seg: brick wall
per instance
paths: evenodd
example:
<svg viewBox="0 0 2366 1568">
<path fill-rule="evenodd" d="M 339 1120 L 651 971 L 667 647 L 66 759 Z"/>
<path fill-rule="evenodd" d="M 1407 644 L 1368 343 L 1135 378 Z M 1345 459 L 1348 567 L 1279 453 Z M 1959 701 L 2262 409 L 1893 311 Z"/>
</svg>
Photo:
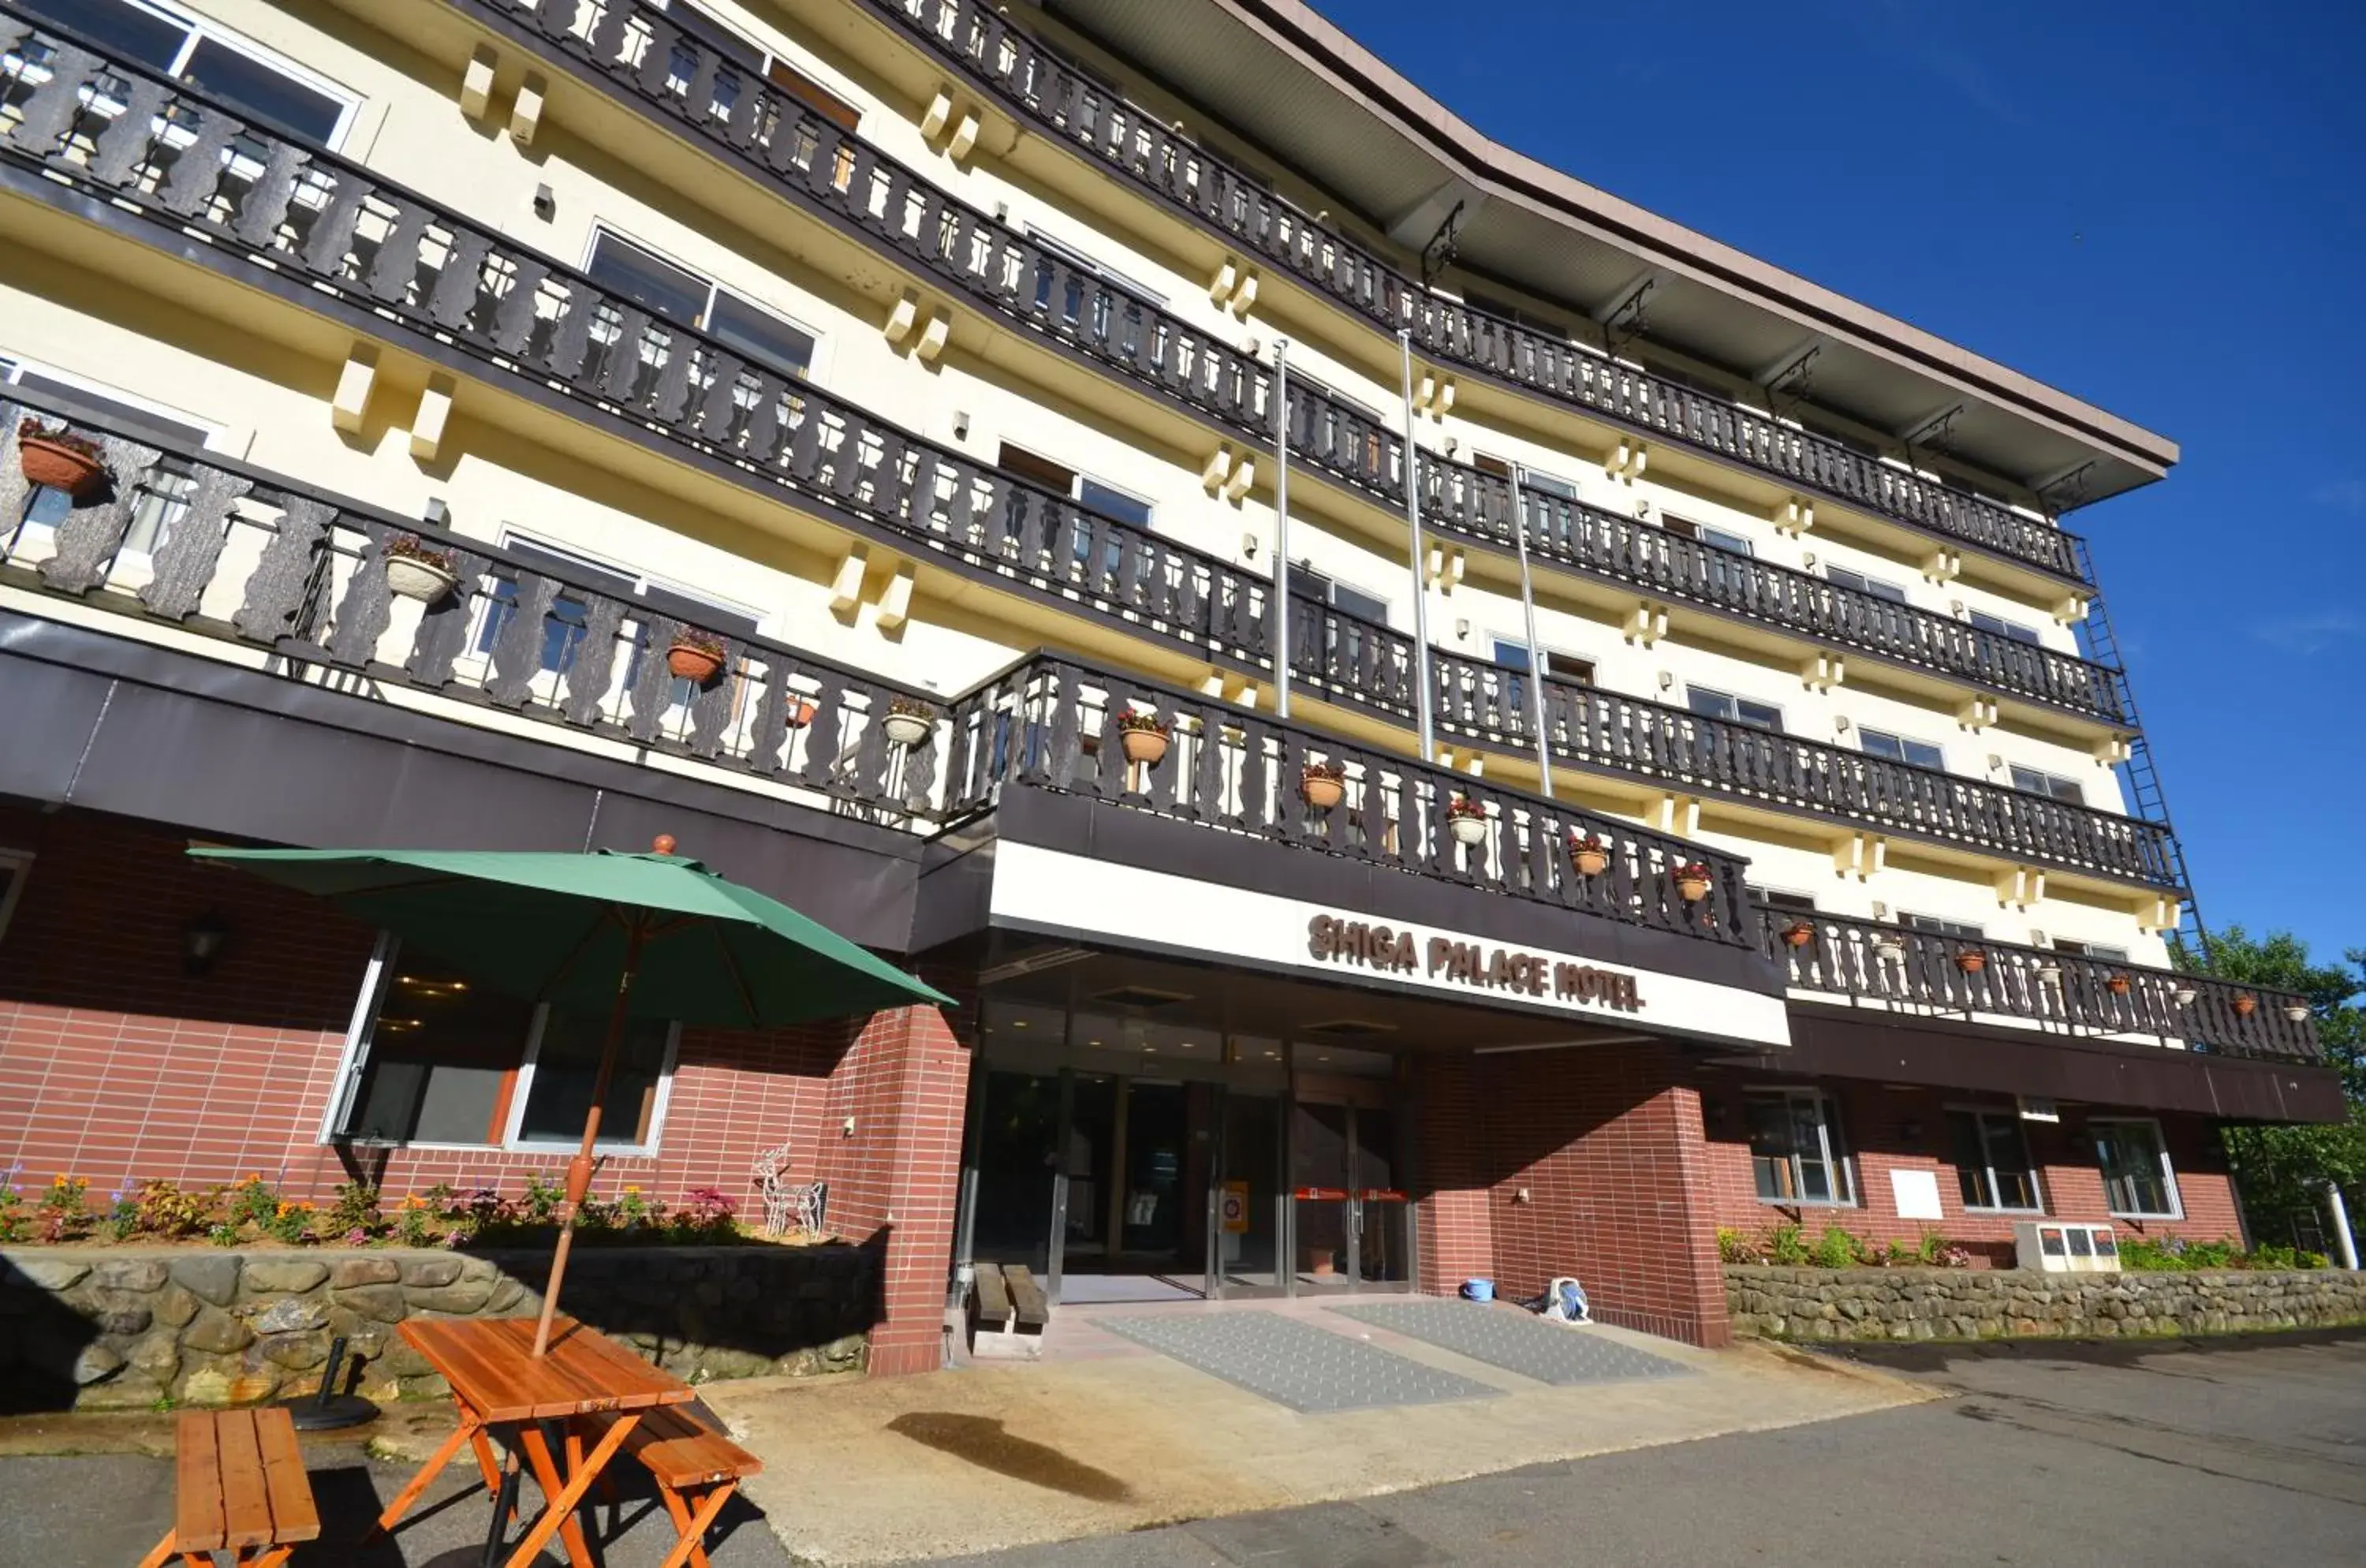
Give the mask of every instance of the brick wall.
<svg viewBox="0 0 2366 1568">
<path fill-rule="evenodd" d="M 1702 1345 L 1721 1346 L 1729 1338 L 1724 1289 L 1716 1254 L 1709 1167 L 1695 1091 L 1678 1080 L 1680 1060 L 1673 1051 L 1645 1043 L 1447 1058 L 1421 1068 L 1416 1089 L 1441 1095 L 1443 1116 L 1425 1102 L 1425 1149 L 1438 1168 L 1424 1167 L 1424 1289 L 1450 1290 L 1470 1273 L 1490 1274 L 1505 1296 L 1536 1295 L 1553 1275 L 1572 1274 L 1583 1282 L 1596 1315 L 1606 1321 Z"/>
<path fill-rule="evenodd" d="M 1741 1095 L 1760 1079 L 1710 1074 L 1696 1079 L 1710 1108 L 1708 1155 L 1714 1176 L 1716 1224 L 1754 1236 L 1786 1220 L 1801 1224 L 1812 1237 L 1831 1223 L 1868 1239 L 1914 1241 L 1927 1229 L 1968 1247 L 1977 1263 L 2011 1263 L 2013 1222 L 2034 1216 L 1965 1212 L 1944 1112 L 1950 1104 L 2012 1109 L 1991 1097 L 1846 1081 L 1817 1084 L 1834 1098 L 1857 1183 L 1857 1203 L 1838 1208 L 1786 1206 L 1761 1202 L 1755 1193 Z M 2102 1179 L 2091 1150 L 2071 1142 L 2091 1108 L 2066 1106 L 2061 1123 L 2022 1122 L 2048 1216 L 2065 1220 L 2112 1224 L 2128 1235 L 2214 1240 L 2243 1234 L 2222 1145 L 2208 1122 L 2191 1115 L 2159 1115 L 2185 1217 L 2179 1221 L 2121 1219 L 2109 1214 Z M 1936 1174 L 1944 1218 L 1937 1222 L 1898 1218 L 1890 1172 L 1913 1168 Z"/>
<path fill-rule="evenodd" d="M 87 1179 L 96 1196 L 155 1177 L 200 1187 L 260 1174 L 295 1197 L 324 1201 L 351 1174 L 349 1156 L 392 1198 L 437 1183 L 520 1190 L 530 1172 L 558 1177 L 566 1153 L 396 1149 L 351 1156 L 317 1141 L 374 936 L 305 896 L 186 857 L 186 838 L 153 827 L 73 811 L 52 815 L 0 806 L 0 847 L 36 855 L 0 951 L 0 1169 L 13 1163 L 28 1187 L 63 1172 Z M 670 1203 L 693 1187 L 715 1186 L 756 1212 L 752 1164 L 760 1152 L 787 1142 L 790 1180 L 829 1179 L 834 1230 L 886 1247 L 885 1308 L 873 1370 L 894 1371 L 936 1366 L 945 1266 L 949 1256 L 968 1052 L 934 1009 L 884 1012 L 868 1021 L 762 1032 L 684 1030 L 657 1156 L 605 1161 L 594 1187 L 608 1195 L 629 1182 Z M 184 922 L 217 911 L 234 934 L 208 975 L 186 976 L 182 961 Z"/>
</svg>

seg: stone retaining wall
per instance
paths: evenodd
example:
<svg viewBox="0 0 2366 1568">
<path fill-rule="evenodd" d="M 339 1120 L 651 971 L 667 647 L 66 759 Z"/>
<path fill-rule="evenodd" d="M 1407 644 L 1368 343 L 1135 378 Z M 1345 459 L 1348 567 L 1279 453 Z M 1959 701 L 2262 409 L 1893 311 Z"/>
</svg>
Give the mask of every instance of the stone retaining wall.
<svg viewBox="0 0 2366 1568">
<path fill-rule="evenodd" d="M 1793 1340 L 1907 1340 L 2215 1334 L 2366 1324 L 2366 1273 L 2333 1270 L 2146 1272 L 2055 1274 L 2012 1269 L 1866 1269 L 1844 1270 L 1754 1266 L 1727 1266 L 1725 1287 L 1735 1333 Z"/>
<path fill-rule="evenodd" d="M 538 1313 L 548 1252 L 467 1255 L 434 1249 L 209 1251 L 206 1249 L 0 1248 L 0 1410 L 150 1408 L 165 1400 L 201 1406 L 251 1402 L 315 1390 L 333 1336 L 344 1336 L 362 1362 L 355 1387 L 375 1399 L 442 1393 L 444 1384 L 392 1329 L 410 1316 L 520 1316 Z M 869 1331 L 882 1312 L 877 1252 L 837 1246 L 586 1249 L 576 1253 L 566 1280 L 562 1309 L 693 1382 L 773 1373 L 812 1375 L 863 1369 Z"/>
</svg>

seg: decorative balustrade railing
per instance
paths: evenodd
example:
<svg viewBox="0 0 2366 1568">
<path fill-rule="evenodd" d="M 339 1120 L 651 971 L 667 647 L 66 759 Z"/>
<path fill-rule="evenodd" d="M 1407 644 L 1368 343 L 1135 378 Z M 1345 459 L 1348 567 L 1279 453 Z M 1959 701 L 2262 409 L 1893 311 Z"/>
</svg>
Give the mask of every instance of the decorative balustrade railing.
<svg viewBox="0 0 2366 1568">
<path fill-rule="evenodd" d="M 762 637 L 684 617 L 654 602 L 453 533 L 321 492 L 258 468 L 77 416 L 52 401 L 14 392 L 0 400 L 0 579 L 227 640 L 281 660 L 280 671 L 334 684 L 340 675 L 470 703 L 800 789 L 878 818 L 926 816 L 936 789 L 937 728 L 907 747 L 887 735 L 891 704 L 914 716 L 941 714 L 938 700 Z M 27 479 L 19 431 L 28 418 L 41 434 L 61 433 L 96 442 L 106 477 L 81 501 Z M 703 682 L 673 674 L 669 655 L 677 645 L 714 659 L 716 672 Z"/>
<path fill-rule="evenodd" d="M 772 82 L 738 51 L 705 34 L 696 23 L 638 0 L 446 0 L 460 8 L 506 21 L 632 101 L 647 106 L 798 204 L 860 233 L 868 243 L 1008 321 L 1245 436 L 1266 438 L 1272 431 L 1270 369 L 1144 298 L 983 211 L 951 197 L 915 170 L 884 154 Z M 1360 412 L 1301 382 L 1290 389 L 1296 456 L 1362 488 L 1402 498 L 1401 440 Z"/>
<path fill-rule="evenodd" d="M 2133 712 L 2119 669 L 1988 632 L 1961 621 L 1721 548 L 1532 486 L 1517 488 L 1530 550 L 1537 558 L 1634 585 L 1651 593 L 1719 608 L 1844 648 L 1860 649 L 1927 670 L 2112 721 L 2126 720 Z M 1423 453 L 1420 457 L 1424 525 L 1510 551 L 1515 548 L 1512 480 Z"/>
<path fill-rule="evenodd" d="M 2210 978 L 2018 944 L 1951 936 L 1831 915 L 1767 910 L 1763 927 L 1766 952 L 1785 967 L 1791 987 L 1925 1010 L 2024 1018 L 2090 1036 L 2151 1036 L 2224 1055 L 2319 1060 L 2322 1055 L 2305 998 Z"/>
<path fill-rule="evenodd" d="M 947 765 L 948 816 L 989 808 L 1011 786 L 1052 789 L 1571 910 L 1735 945 L 1756 943 L 1755 912 L 1743 886 L 1744 860 L 1260 715 L 1222 699 L 1038 655 L 953 702 Z M 1167 752 L 1155 766 L 1128 761 L 1120 720 L 1128 714 L 1150 715 L 1166 728 Z M 1477 843 L 1462 842 L 1450 818 L 1457 799 L 1484 807 Z M 1676 873 L 1696 863 L 1707 869 L 1707 891 L 1698 902 L 1684 899 Z M 1322 806 L 1305 786 L 1311 769 L 1338 784 L 1338 798 Z M 1606 864 L 1593 875 L 1581 869 L 1580 853 L 1599 849 Z"/>
<path fill-rule="evenodd" d="M 604 291 L 576 271 L 325 152 L 253 128 L 201 94 L 98 55 L 0 6 L 0 161 L 39 167 L 52 186 L 92 192 L 157 224 L 161 244 L 199 242 L 266 266 L 370 315 L 373 329 L 404 328 L 592 413 L 624 418 L 635 438 L 658 438 L 712 460 L 732 479 L 896 535 L 915 549 L 1009 588 L 1224 657 L 1264 660 L 1265 579 L 1095 513 L 743 356 L 715 339 Z"/>
<path fill-rule="evenodd" d="M 1408 327 L 1426 355 L 1778 478 L 1786 483 L 2068 578 L 2079 579 L 2079 562 L 2068 533 L 2001 505 L 1863 454 L 1842 444 L 1434 293 L 1044 49 L 986 0 L 862 0 L 871 10 L 913 37 L 987 91 L 1020 119 L 1095 159 L 1222 237 L 1289 272 L 1391 333 Z"/>
<path fill-rule="evenodd" d="M 1793 737 L 1549 677 L 1544 682 L 1545 721 L 1555 760 L 1843 821 L 2161 886 L 2174 886 L 2164 826 Z M 1416 708 L 1412 639 L 1389 628 L 1293 595 L 1290 621 L 1294 678 L 1333 700 L 1403 718 Z M 1525 672 L 1433 648 L 1433 713 L 1439 732 L 1522 753 L 1533 750 L 1533 726 Z"/>
</svg>

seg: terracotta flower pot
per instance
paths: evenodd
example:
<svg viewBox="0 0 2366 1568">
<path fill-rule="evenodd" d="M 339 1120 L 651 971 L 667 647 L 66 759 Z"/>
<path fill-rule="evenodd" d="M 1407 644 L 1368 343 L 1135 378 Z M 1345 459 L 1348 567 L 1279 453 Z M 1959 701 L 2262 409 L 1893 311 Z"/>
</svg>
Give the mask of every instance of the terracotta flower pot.
<svg viewBox="0 0 2366 1568">
<path fill-rule="evenodd" d="M 1128 729 L 1121 732 L 1121 744 L 1124 755 L 1129 761 L 1155 765 L 1164 758 L 1170 747 L 1170 736 L 1157 731 L 1145 729 Z"/>
<path fill-rule="evenodd" d="M 720 674 L 723 665 L 722 654 L 697 645 L 678 641 L 670 647 L 667 657 L 669 669 L 674 675 L 702 686 L 709 684 Z"/>
<path fill-rule="evenodd" d="M 1676 886 L 1681 897 L 1687 903 L 1697 903 L 1706 898 L 1710 889 L 1710 884 L 1707 880 L 1689 877 L 1678 879 Z"/>
<path fill-rule="evenodd" d="M 891 741 L 907 749 L 917 747 L 929 734 L 932 727 L 928 719 L 914 715 L 890 714 L 884 721 L 884 733 Z"/>
<path fill-rule="evenodd" d="M 54 439 L 43 436 L 20 436 L 19 444 L 22 471 L 28 482 L 62 491 L 77 500 L 84 498 L 96 485 L 107 471 L 97 458 Z"/>
<path fill-rule="evenodd" d="M 405 556 L 389 556 L 386 562 L 386 576 L 389 588 L 394 594 L 423 604 L 435 604 L 454 590 L 457 582 L 457 575 L 450 569 L 434 562 Z"/>
<path fill-rule="evenodd" d="M 1301 793 L 1307 805 L 1319 811 L 1326 811 L 1337 806 L 1344 797 L 1344 781 L 1325 775 L 1308 775 L 1301 779 Z"/>
<path fill-rule="evenodd" d="M 1966 952 L 1958 954 L 1955 960 L 1958 969 L 1966 974 L 1978 974 L 1984 970 L 1986 963 L 1985 953 L 1977 952 Z"/>
<path fill-rule="evenodd" d="M 1467 847 L 1475 847 L 1483 842 L 1487 832 L 1487 823 L 1485 818 L 1458 815 L 1449 818 L 1450 830 L 1458 842 Z"/>
<path fill-rule="evenodd" d="M 2238 1016 L 2248 1017 L 2256 1010 L 2258 1003 L 2255 998 L 2248 994 L 2238 994 L 2232 1001 L 2233 1010 Z"/>
</svg>

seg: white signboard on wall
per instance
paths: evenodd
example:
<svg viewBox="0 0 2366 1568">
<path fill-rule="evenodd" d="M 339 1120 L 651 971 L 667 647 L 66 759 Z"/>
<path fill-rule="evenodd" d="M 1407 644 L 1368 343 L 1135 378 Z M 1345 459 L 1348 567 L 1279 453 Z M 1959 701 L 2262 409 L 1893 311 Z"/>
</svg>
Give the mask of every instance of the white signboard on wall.
<svg viewBox="0 0 2366 1568">
<path fill-rule="evenodd" d="M 997 846 L 991 908 L 997 920 L 1076 936 L 1301 972 L 1308 976 L 1561 1014 L 1575 1019 L 1772 1046 L 1788 1046 L 1787 1011 L 1780 996 L 1429 926 L 1378 920 L 1356 912 L 1006 840 Z"/>
</svg>

